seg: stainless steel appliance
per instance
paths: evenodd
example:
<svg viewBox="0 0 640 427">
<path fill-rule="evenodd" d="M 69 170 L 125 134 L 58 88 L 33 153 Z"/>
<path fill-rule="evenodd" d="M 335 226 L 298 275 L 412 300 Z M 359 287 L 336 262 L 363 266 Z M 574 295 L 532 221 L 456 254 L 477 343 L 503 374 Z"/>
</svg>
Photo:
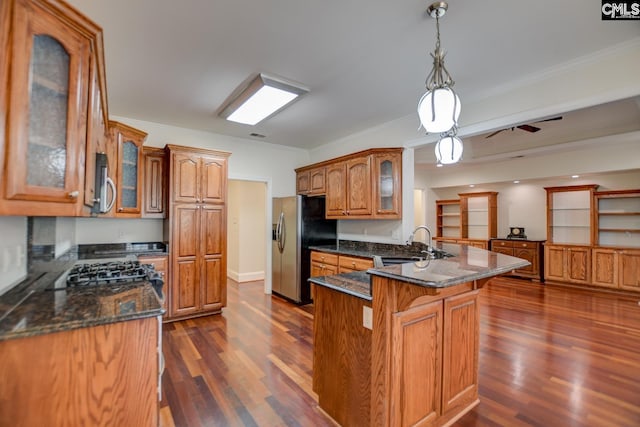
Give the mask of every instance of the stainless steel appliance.
<svg viewBox="0 0 640 427">
<path fill-rule="evenodd" d="M 273 216 L 272 243 L 272 292 L 284 297 L 296 303 L 305 304 L 311 302 L 310 285 L 307 280 L 310 276 L 310 253 L 309 246 L 328 245 L 337 244 L 337 220 L 325 220 L 325 198 L 320 197 L 293 196 L 273 199 Z"/>
<path fill-rule="evenodd" d="M 116 199 L 116 188 L 114 183 L 108 175 L 108 159 L 106 153 L 96 153 L 95 180 L 95 192 L 94 205 L 91 210 L 92 214 L 103 214 L 109 212 L 112 208 Z M 110 189 L 112 197 L 110 202 L 108 200 L 108 189 Z"/>
</svg>

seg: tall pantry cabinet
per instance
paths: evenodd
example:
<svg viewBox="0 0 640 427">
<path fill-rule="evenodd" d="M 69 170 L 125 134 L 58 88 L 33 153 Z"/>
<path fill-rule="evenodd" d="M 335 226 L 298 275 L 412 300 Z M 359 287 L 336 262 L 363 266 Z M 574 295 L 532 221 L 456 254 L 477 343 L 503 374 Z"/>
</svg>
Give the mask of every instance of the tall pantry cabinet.
<svg viewBox="0 0 640 427">
<path fill-rule="evenodd" d="M 165 225 L 165 232 L 169 237 L 170 275 L 168 297 L 169 314 L 164 318 L 172 320 L 218 313 L 226 304 L 226 234 L 227 164 L 230 153 L 171 145 L 166 145 L 169 162 L 169 208 Z"/>
</svg>

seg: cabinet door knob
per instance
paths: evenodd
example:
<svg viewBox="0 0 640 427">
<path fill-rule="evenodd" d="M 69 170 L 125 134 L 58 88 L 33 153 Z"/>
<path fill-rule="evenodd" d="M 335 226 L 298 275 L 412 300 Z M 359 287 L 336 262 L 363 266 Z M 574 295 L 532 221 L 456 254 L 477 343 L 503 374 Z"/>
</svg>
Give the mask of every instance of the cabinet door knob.
<svg viewBox="0 0 640 427">
<path fill-rule="evenodd" d="M 352 262 L 352 266 L 355 267 L 356 265 L 356 263 L 354 262 Z"/>
<path fill-rule="evenodd" d="M 72 191 L 68 193 L 68 197 L 72 199 L 74 199 L 78 198 L 79 194 L 79 191 L 75 190 L 77 191 Z"/>
<path fill-rule="evenodd" d="M 118 208 L 118 212 L 122 212 L 123 210 L 123 208 Z"/>
</svg>

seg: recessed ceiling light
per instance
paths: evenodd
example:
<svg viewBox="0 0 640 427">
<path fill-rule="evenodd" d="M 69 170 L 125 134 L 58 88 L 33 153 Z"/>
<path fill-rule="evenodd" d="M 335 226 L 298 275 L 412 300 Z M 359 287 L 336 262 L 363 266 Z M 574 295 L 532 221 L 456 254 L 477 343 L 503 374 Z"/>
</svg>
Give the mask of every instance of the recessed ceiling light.
<svg viewBox="0 0 640 427">
<path fill-rule="evenodd" d="M 579 178 L 579 175 L 572 175 L 571 178 L 576 179 L 574 178 Z"/>
<path fill-rule="evenodd" d="M 264 74 L 258 74 L 248 85 L 239 87 L 226 101 L 219 114 L 222 117 L 228 120 L 244 124 L 254 125 L 279 111 L 294 101 L 302 95 L 308 92 L 307 89 L 295 85 L 280 78 L 267 76 Z"/>
<path fill-rule="evenodd" d="M 516 184 L 520 183 L 520 181 L 518 180 L 514 180 L 513 183 Z"/>
<path fill-rule="evenodd" d="M 474 184 L 470 184 L 469 187 L 473 187 L 472 188 L 476 186 Z"/>
<path fill-rule="evenodd" d="M 443 164 L 441 163 L 437 163 L 437 165 L 435 166 L 439 167 L 443 167 Z"/>
</svg>

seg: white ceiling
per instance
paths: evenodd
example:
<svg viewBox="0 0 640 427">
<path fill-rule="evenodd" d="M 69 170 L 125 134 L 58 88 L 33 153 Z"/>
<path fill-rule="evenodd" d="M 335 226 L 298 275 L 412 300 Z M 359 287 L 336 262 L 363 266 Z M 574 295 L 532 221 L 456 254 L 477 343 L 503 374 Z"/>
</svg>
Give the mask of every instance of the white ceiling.
<svg viewBox="0 0 640 427">
<path fill-rule="evenodd" d="M 424 80 L 431 67 L 430 53 L 435 45 L 435 21 L 424 12 L 430 1 L 350 0 L 336 1 L 288 0 L 68 0 L 104 29 L 108 97 L 110 114 L 246 138 L 253 132 L 265 135 L 264 141 L 303 148 L 313 148 L 374 126 L 415 113 L 415 107 L 424 90 Z M 456 88 L 462 100 L 473 100 L 490 89 L 640 36 L 638 22 L 600 21 L 600 0 L 535 1 L 451 0 L 448 13 L 441 21 L 442 46 L 448 52 L 445 64 L 456 81 Z M 216 116 L 217 109 L 239 84 L 256 72 L 269 73 L 299 82 L 310 89 L 310 93 L 287 109 L 255 127 L 228 122 Z M 473 152 L 489 156 L 502 139 L 514 136 L 517 131 L 509 131 L 473 145 Z M 571 120 L 542 123 L 544 130 L 531 136 L 550 135 L 554 127 L 566 126 Z"/>
</svg>

